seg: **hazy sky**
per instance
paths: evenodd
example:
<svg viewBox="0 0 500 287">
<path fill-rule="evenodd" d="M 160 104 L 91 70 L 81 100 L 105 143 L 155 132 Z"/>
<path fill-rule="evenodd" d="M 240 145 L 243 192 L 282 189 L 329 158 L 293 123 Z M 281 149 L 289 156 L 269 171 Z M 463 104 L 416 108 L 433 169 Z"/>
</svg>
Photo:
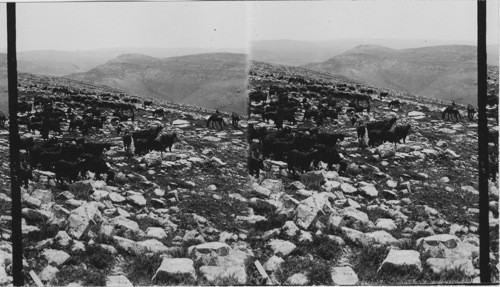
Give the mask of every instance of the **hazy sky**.
<svg viewBox="0 0 500 287">
<path fill-rule="evenodd" d="M 64 3 L 17 3 L 17 16 L 18 50 L 79 50 L 116 47 L 190 47 L 213 48 L 239 48 L 247 46 L 248 40 L 290 39 L 312 41 L 325 41 L 341 38 L 431 39 L 436 40 L 466 40 L 476 42 L 476 0 L 454 1 L 435 0 L 389 1 L 340 1 L 248 2 L 184 2 Z M 489 0 L 488 5 L 488 44 L 498 44 L 499 26 L 499 0 Z M 0 26 L 0 42 L 4 48 L 6 40 L 5 23 Z M 6 22 L 5 4 L 0 4 L 0 24 Z"/>
<path fill-rule="evenodd" d="M 340 38 L 367 38 L 400 39 L 470 40 L 476 42 L 477 32 L 477 4 L 476 0 L 452 1 L 435 0 L 431 1 L 421 0 L 403 1 L 399 0 L 373 1 L 332 1 L 268 2 L 252 2 L 249 7 L 252 15 L 259 19 L 250 23 L 251 33 L 250 40 L 288 39 L 318 41 Z M 488 43 L 498 43 L 499 23 L 499 0 L 489 0 L 487 8 L 488 38 Z"/>
</svg>

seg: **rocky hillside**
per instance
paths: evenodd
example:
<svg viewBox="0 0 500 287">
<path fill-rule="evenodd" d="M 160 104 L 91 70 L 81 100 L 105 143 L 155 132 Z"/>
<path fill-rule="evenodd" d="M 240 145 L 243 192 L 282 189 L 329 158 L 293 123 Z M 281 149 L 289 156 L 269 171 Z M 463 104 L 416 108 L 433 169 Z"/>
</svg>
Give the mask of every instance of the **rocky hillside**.
<svg viewBox="0 0 500 287">
<path fill-rule="evenodd" d="M 478 257 L 479 246 L 478 219 L 477 162 L 477 124 L 468 120 L 446 121 L 441 120 L 441 110 L 447 105 L 436 102 L 424 103 L 412 96 L 379 98 L 380 88 L 349 84 L 357 94 L 366 89 L 374 89 L 370 112 L 357 113 L 357 119 L 366 123 L 391 117 L 397 117 L 396 125 L 411 124 L 410 133 L 404 144 L 385 143 L 374 147 L 365 147 L 366 139 L 358 140 L 356 128 L 347 114 L 341 112 L 336 120 L 326 119 L 322 126 L 302 121 L 303 111 L 300 107 L 295 116 L 298 121 L 297 126 L 285 121 L 284 131 L 288 126 L 292 135 L 318 127 L 320 132 L 332 132 L 345 134 L 346 138 L 335 146 L 342 160 L 347 163 L 347 170 L 340 173 L 338 164 L 329 170 L 326 164 L 321 162 L 316 170 L 302 173 L 290 171 L 290 161 L 277 159 L 271 147 L 271 155 L 264 160 L 264 168 L 259 177 L 252 178 L 252 187 L 255 197 L 252 201 L 255 214 L 265 217 L 267 221 L 256 223 L 251 245 L 275 284 L 310 285 L 339 285 L 462 284 L 468 282 L 479 282 Z M 272 84 L 302 90 L 294 96 L 302 103 L 302 95 L 315 86 L 289 83 L 285 68 L 274 68 L 274 74 L 264 71 L 260 65 L 256 64 L 251 67 L 250 89 L 267 92 Z M 490 181 L 490 227 L 493 282 L 498 282 L 498 183 Z M 249 122 L 258 128 L 266 127 L 268 135 L 278 133 L 272 120 L 264 121 L 260 115 L 252 113 Z M 402 104 L 397 108 L 389 108 L 388 103 L 397 98 Z M 490 130 L 498 130 L 495 120 L 489 120 Z M 345 107 L 349 99 L 337 101 L 337 106 Z M 340 83 L 333 81 L 324 85 L 334 88 Z M 490 143 L 491 149 L 498 159 L 497 147 Z M 308 99 L 313 106 L 319 104 L 312 98 Z M 257 110 L 259 104 L 252 103 L 252 110 Z"/>
<path fill-rule="evenodd" d="M 341 55 L 332 58 L 324 62 L 307 64 L 302 67 L 336 75 L 339 75 L 381 87 L 389 88 L 425 97 L 446 101 L 454 101 L 458 103 L 476 105 L 477 83 L 477 66 L 476 61 L 477 55 L 476 46 L 441 46 L 396 50 L 381 46 L 363 45 L 347 51 Z"/>
<path fill-rule="evenodd" d="M 89 83 L 108 86 L 132 93 L 149 96 L 162 100 L 212 109 L 218 109 L 230 112 L 235 111 L 241 114 L 246 108 L 245 86 L 246 82 L 246 56 L 242 54 L 218 53 L 212 53 L 160 59 L 143 55 L 131 54 L 122 55 L 85 73 L 70 74 L 64 77 Z"/>
<path fill-rule="evenodd" d="M 219 130 L 206 127 L 205 119 L 212 111 L 187 106 L 156 103 L 146 110 L 137 105 L 135 122 L 122 122 L 122 127 L 132 131 L 161 123 L 167 133 L 176 132 L 178 137 L 171 152 L 152 152 L 142 156 L 130 156 L 125 153 L 121 136 L 116 133 L 116 125 L 106 122 L 102 130 L 90 132 L 85 141 L 110 142 L 113 147 L 102 156 L 116 175 L 113 182 L 97 181 L 91 173 L 89 179 L 82 178 L 74 183 L 56 181 L 53 171 L 38 167 L 33 170 L 33 179 L 23 191 L 23 244 L 27 271 L 33 270 L 43 282 L 53 285 L 65 285 L 74 282 L 84 286 L 102 286 L 108 284 L 126 286 L 127 277 L 135 285 L 172 284 L 176 282 L 221 282 L 219 277 L 224 277 L 224 269 L 200 265 L 200 260 L 193 264 L 194 257 L 211 250 L 229 256 L 226 263 L 240 271 L 244 260 L 252 254 L 244 245 L 237 244 L 232 247 L 218 240 L 223 239 L 230 243 L 246 237 L 245 224 L 237 220 L 247 210 L 245 197 L 247 182 L 244 158 L 247 148 L 244 131 L 229 127 Z M 77 93 L 118 93 L 111 89 L 58 78 L 42 77 L 20 73 L 20 96 L 27 99 L 37 95 L 50 95 L 53 87 L 67 88 Z M 3 255 L 10 252 L 10 189 L 8 155 L 8 133 L 4 129 L 0 135 L 1 179 L 1 243 Z M 58 139 L 82 135 L 79 131 L 67 132 L 68 122 L 62 123 L 63 135 L 54 134 Z M 31 133 L 21 124 L 21 138 L 32 137 L 37 141 L 41 138 L 38 132 Z M 153 117 L 151 112 L 162 107 L 166 114 L 162 117 Z M 9 261 L 2 261 L 0 273 L 10 272 Z M 181 276 L 172 278 L 172 267 L 181 270 Z M 2 284 L 8 283 L 11 277 L 0 276 Z M 30 286 L 35 283 L 26 272 L 26 281 Z"/>
<path fill-rule="evenodd" d="M 20 97 L 31 102 L 38 97 L 55 99 L 64 110 L 71 105 L 76 116 L 88 114 L 89 105 L 76 105 L 79 96 L 115 97 L 113 102 L 135 103 L 135 121 L 127 120 L 116 123 L 113 109 L 101 109 L 106 120 L 101 128 L 92 128 L 85 138 L 85 142 L 108 142 L 112 145 L 101 157 L 116 176 L 98 180 L 93 172 L 78 175 L 75 182 L 56 180 L 54 170 L 38 165 L 33 166 L 33 178 L 22 188 L 23 242 L 27 285 L 36 284 L 28 273 L 32 270 L 45 285 L 115 286 L 186 285 L 375 285 L 428 284 L 478 282 L 478 259 L 477 124 L 463 119 L 457 122 L 441 121 L 440 110 L 444 104 L 392 93 L 386 99 L 378 99 L 381 89 L 305 69 L 254 62 L 250 70 L 249 89 L 267 91 L 271 85 L 307 89 L 321 85 L 351 88 L 357 93 L 370 88 L 374 90 L 371 112 L 358 114 L 365 122 L 397 115 L 397 124 L 411 123 L 411 133 L 404 144 L 383 144 L 377 147 L 363 148 L 357 140 L 355 127 L 343 111 L 336 120 L 326 119 L 321 132 L 342 132 L 348 136 L 336 147 L 348 164 L 346 172 L 340 172 L 335 164 L 329 171 L 324 162 L 302 174 L 289 172 L 287 163 L 271 157 L 266 159 L 259 177 L 249 177 L 247 169 L 248 142 L 246 129 L 249 123 L 266 127 L 270 133 L 276 132 L 273 121 L 265 122 L 257 114 L 240 122 L 238 129 L 229 125 L 221 129 L 206 126 L 205 119 L 215 111 L 156 100 L 144 109 L 142 102 L 146 100 L 103 86 L 92 85 L 67 79 L 20 74 Z M 0 273 L 0 285 L 11 285 L 10 198 L 8 131 L 2 128 L 0 135 Z M 178 134 L 171 150 L 135 155 L 125 151 L 118 127 L 131 131 L 143 129 L 163 125 L 163 134 Z M 498 183 L 490 182 L 491 253 L 494 282 L 498 282 Z M 62 119 L 62 134 L 50 132 L 50 137 L 75 143 L 82 134 L 80 130 L 68 131 L 70 119 Z M 45 144 L 54 143 L 54 139 L 43 141 L 39 132 L 27 130 L 26 121 L 21 121 L 21 137 Z M 311 122 L 303 123 L 301 110 L 297 115 L 298 125 L 285 124 L 294 132 L 315 126 Z M 288 82 L 290 77 L 301 77 L 314 82 L 311 86 Z M 396 99 L 401 101 L 400 108 L 389 109 L 387 102 Z M 163 116 L 152 114 L 159 109 L 165 110 Z M 229 115 L 222 113 L 222 117 L 229 123 Z M 338 102 L 344 108 L 347 99 Z M 31 156 L 23 151 L 23 159 Z"/>
</svg>

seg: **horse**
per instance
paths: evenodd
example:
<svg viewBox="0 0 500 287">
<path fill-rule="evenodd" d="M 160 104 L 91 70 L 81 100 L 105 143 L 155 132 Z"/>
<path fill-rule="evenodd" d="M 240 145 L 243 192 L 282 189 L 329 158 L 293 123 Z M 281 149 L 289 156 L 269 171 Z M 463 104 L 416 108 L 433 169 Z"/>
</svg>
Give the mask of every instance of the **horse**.
<svg viewBox="0 0 500 287">
<path fill-rule="evenodd" d="M 213 128 L 215 124 L 215 128 L 220 127 L 222 130 L 225 125 L 224 119 L 217 114 L 213 114 L 206 120 L 206 124 L 207 128 L 211 127 Z"/>
<path fill-rule="evenodd" d="M 451 105 L 452 106 L 448 106 L 442 113 L 442 119 L 445 120 L 445 118 L 449 120 L 451 120 L 451 116 L 455 116 L 455 118 L 458 122 L 459 118 L 461 118 L 460 114 L 458 110 L 455 106 Z"/>
</svg>

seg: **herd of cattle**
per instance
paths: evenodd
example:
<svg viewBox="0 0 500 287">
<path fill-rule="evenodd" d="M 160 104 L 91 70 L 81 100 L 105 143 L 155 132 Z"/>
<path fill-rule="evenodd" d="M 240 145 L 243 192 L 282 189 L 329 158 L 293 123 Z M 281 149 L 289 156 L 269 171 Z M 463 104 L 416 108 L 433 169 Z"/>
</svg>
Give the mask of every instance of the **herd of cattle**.
<svg viewBox="0 0 500 287">
<path fill-rule="evenodd" d="M 266 126 L 258 127 L 251 123 L 248 127 L 248 139 L 251 147 L 248 159 L 249 173 L 253 176 L 259 176 L 259 172 L 263 167 L 263 160 L 269 158 L 287 163 L 289 172 L 295 173 L 296 168 L 302 173 L 317 165 L 321 161 L 327 164 L 327 168 L 331 170 L 333 165 L 339 165 L 338 169 L 341 173 L 345 171 L 347 164 L 340 156 L 336 148 L 337 143 L 350 136 L 343 133 L 334 133 L 320 132 L 319 128 L 324 125 L 325 120 L 337 120 L 340 115 L 347 116 L 352 126 L 356 128 L 358 140 L 361 147 L 375 147 L 387 142 L 396 144 L 401 142 L 406 143 L 406 139 L 411 129 L 411 124 L 396 124 L 397 117 L 364 123 L 360 114 L 364 111 L 370 113 L 371 102 L 375 99 L 382 100 L 390 95 L 386 92 L 378 92 L 360 85 L 348 84 L 330 84 L 319 81 L 306 80 L 300 77 L 294 77 L 276 76 L 268 74 L 261 76 L 259 83 L 249 92 L 250 107 L 249 114 L 267 123 L 273 119 L 275 129 Z M 442 120 L 459 120 L 461 116 L 458 108 L 454 103 L 442 111 Z M 389 108 L 399 108 L 402 103 L 397 99 L 385 100 Z M 470 104 L 467 109 L 468 117 L 471 122 L 474 118 L 475 110 Z M 267 78 L 271 78 L 271 83 L 267 86 L 263 84 Z M 313 119 L 315 126 L 308 124 Z M 283 123 L 287 121 L 289 125 L 284 127 Z M 298 126 L 292 130 L 290 125 Z M 300 120 L 302 125 L 297 125 Z M 275 83 L 280 81 L 281 85 Z M 368 138 L 367 143 L 364 136 Z"/>
<path fill-rule="evenodd" d="M 337 121 L 341 115 L 355 128 L 360 147 L 376 147 L 385 142 L 404 144 L 411 129 L 411 124 L 396 124 L 396 117 L 365 123 L 360 115 L 364 111 L 370 113 L 372 103 L 376 97 L 380 100 L 390 97 L 387 92 L 379 92 L 362 86 L 342 83 L 333 85 L 325 82 L 306 80 L 301 77 L 278 77 L 267 75 L 285 84 L 258 85 L 249 92 L 249 119 L 259 117 L 265 122 L 273 121 L 274 127 L 256 127 L 252 122 L 248 124 L 248 138 L 249 144 L 248 169 L 250 174 L 258 176 L 266 158 L 286 162 L 290 173 L 303 173 L 323 161 L 330 171 L 336 164 L 340 173 L 345 172 L 348 164 L 340 155 L 336 147 L 338 143 L 352 136 L 344 133 L 321 132 L 320 128 L 328 121 Z M 101 155 L 112 147 L 112 142 L 88 142 L 88 134 L 102 130 L 105 124 L 112 125 L 117 136 L 121 134 L 126 154 L 130 156 L 133 142 L 134 154 L 139 156 L 154 150 L 162 152 L 171 147 L 177 138 L 177 133 L 162 133 L 163 127 L 159 125 L 145 130 L 128 131 L 121 122 L 135 121 L 135 109 L 141 105 L 145 108 L 153 105 L 152 101 L 142 100 L 121 94 L 89 92 L 85 90 L 72 90 L 65 87 L 42 87 L 42 92 L 28 94 L 21 96 L 18 107 L 20 127 L 32 133 L 39 132 L 42 140 L 36 140 L 32 137 L 19 138 L 19 146 L 25 151 L 19 178 L 25 185 L 32 176 L 31 170 L 38 168 L 56 173 L 56 180 L 76 181 L 80 176 L 85 177 L 88 171 L 94 172 L 97 178 L 106 173 L 106 180 L 113 180 L 114 173 Z M 226 125 L 223 115 L 216 111 L 206 121 L 206 127 L 221 129 Z M 442 120 L 457 120 L 461 117 L 458 107 L 453 104 L 442 111 Z M 231 119 L 233 128 L 238 128 L 241 117 L 233 112 Z M 398 99 L 384 100 L 390 107 L 400 107 L 401 103 Z M 467 108 L 468 118 L 472 121 L 476 112 L 470 104 Z M 152 112 L 152 116 L 165 116 L 166 110 L 159 108 Z M 498 150 L 492 150 L 490 160 L 498 163 Z M 490 139 L 497 147 L 498 133 L 491 132 Z M 496 109 L 488 109 L 491 115 L 498 109 L 497 99 L 488 105 L 495 105 Z M 0 126 L 4 125 L 7 119 L 4 114 L 0 114 Z M 495 173 L 499 169 L 492 164 L 492 169 Z M 50 137 L 51 133 L 56 133 L 59 137 Z"/>
<path fill-rule="evenodd" d="M 106 181 L 114 180 L 114 172 L 103 157 L 103 152 L 110 149 L 114 144 L 110 142 L 97 142 L 89 141 L 91 133 L 100 133 L 105 124 L 112 126 L 117 136 L 123 134 L 122 138 L 126 154 L 130 156 L 132 141 L 135 155 L 141 155 L 153 150 L 164 152 L 167 148 L 171 149 L 174 142 L 177 137 L 176 133 L 169 133 L 161 134 L 163 127 L 159 125 L 153 128 L 143 130 L 129 131 L 122 122 L 135 119 L 136 104 L 142 104 L 138 99 L 110 93 L 102 93 L 97 95 L 85 94 L 85 91 L 76 91 L 57 87 L 44 94 L 22 96 L 19 103 L 19 123 L 20 129 L 34 133 L 39 132 L 41 139 L 37 139 L 33 136 L 18 138 L 20 149 L 26 151 L 22 154 L 21 167 L 18 180 L 26 185 L 33 177 L 32 170 L 37 169 L 54 172 L 57 181 L 62 183 L 64 179 L 71 182 L 87 177 L 88 170 L 94 173 L 96 178 L 100 179 L 102 175 L 106 175 Z M 166 110 L 156 109 L 152 115 L 164 115 Z M 143 107 L 152 106 L 152 101 L 142 101 Z"/>
</svg>

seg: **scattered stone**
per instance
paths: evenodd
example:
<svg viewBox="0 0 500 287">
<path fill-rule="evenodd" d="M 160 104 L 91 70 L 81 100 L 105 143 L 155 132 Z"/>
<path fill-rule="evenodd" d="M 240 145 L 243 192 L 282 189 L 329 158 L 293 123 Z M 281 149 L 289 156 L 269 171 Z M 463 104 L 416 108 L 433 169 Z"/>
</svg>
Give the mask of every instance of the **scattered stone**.
<svg viewBox="0 0 500 287">
<path fill-rule="evenodd" d="M 360 282 L 357 275 L 352 268 L 348 266 L 343 266 L 345 267 L 333 267 L 331 271 L 331 277 L 334 285 L 356 285 Z"/>
<path fill-rule="evenodd" d="M 132 287 L 133 285 L 128 279 L 125 275 L 116 275 L 112 276 L 107 276 L 106 281 L 106 287 Z"/>
<path fill-rule="evenodd" d="M 263 266 L 265 270 L 270 272 L 274 272 L 278 271 L 281 267 L 281 266 L 285 261 L 281 258 L 275 255 L 274 255 L 268 259 Z"/>
<path fill-rule="evenodd" d="M 60 266 L 64 264 L 71 256 L 67 253 L 63 251 L 59 250 L 50 249 L 46 249 L 45 251 L 44 249 L 43 255 L 48 262 L 49 264 L 53 264 L 56 266 Z"/>
<path fill-rule="evenodd" d="M 396 269 L 402 272 L 406 272 L 416 270 L 421 273 L 423 271 L 420 259 L 420 254 L 418 251 L 410 250 L 400 250 L 390 249 L 389 253 L 383 262 L 377 272 L 384 272 L 384 270 L 392 270 Z"/>
<path fill-rule="evenodd" d="M 275 254 L 281 254 L 281 256 L 287 256 L 297 248 L 296 245 L 289 241 L 286 241 L 278 239 L 273 239 L 268 243 Z"/>
<path fill-rule="evenodd" d="M 158 280 L 176 278 L 187 278 L 195 280 L 196 278 L 196 274 L 193 260 L 186 258 L 164 258 L 160 266 L 153 277 Z"/>
<path fill-rule="evenodd" d="M 308 279 L 306 275 L 302 273 L 296 273 L 287 279 L 286 284 L 289 285 L 298 285 L 296 286 L 308 285 L 310 284 Z"/>
</svg>

